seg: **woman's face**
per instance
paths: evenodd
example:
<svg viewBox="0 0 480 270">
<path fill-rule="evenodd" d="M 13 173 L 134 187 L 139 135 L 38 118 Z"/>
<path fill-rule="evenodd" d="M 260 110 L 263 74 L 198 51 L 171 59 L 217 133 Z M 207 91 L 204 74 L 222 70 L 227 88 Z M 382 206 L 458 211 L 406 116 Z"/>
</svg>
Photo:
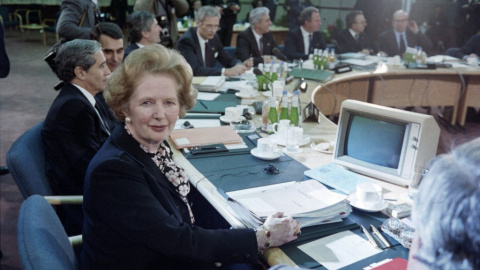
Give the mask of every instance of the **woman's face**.
<svg viewBox="0 0 480 270">
<path fill-rule="evenodd" d="M 175 123 L 178 118 L 180 106 L 177 93 L 177 83 L 172 77 L 164 75 L 155 75 L 149 74 L 142 77 L 139 82 L 130 99 L 127 112 L 123 113 L 131 119 L 130 123 L 126 122 L 127 128 L 135 139 L 147 148 L 151 152 L 155 152 L 159 144 L 169 136 L 173 130 Z"/>
</svg>

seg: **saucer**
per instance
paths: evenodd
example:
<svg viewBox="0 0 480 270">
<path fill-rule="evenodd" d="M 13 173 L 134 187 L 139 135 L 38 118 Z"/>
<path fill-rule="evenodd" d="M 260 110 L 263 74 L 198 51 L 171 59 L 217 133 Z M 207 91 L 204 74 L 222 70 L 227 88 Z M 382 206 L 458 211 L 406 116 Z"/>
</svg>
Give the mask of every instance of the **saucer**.
<svg viewBox="0 0 480 270">
<path fill-rule="evenodd" d="M 240 116 L 239 118 L 235 119 L 229 119 L 224 116 L 220 116 L 220 120 L 221 122 L 229 124 L 229 123 L 234 122 L 239 122 L 245 120 L 246 120 L 244 116 Z"/>
<path fill-rule="evenodd" d="M 318 142 L 319 143 L 313 142 L 311 143 L 310 146 L 313 150 L 323 153 L 329 154 L 333 154 L 334 150 L 334 144 L 325 140 L 322 140 Z"/>
<path fill-rule="evenodd" d="M 260 151 L 256 148 L 253 148 L 250 152 L 251 154 L 257 158 L 264 160 L 274 160 L 280 157 L 281 155 L 281 154 L 277 152 L 271 153 L 266 153 L 258 152 Z"/>
<path fill-rule="evenodd" d="M 282 146 L 286 146 L 286 141 L 281 139 L 279 139 L 277 134 L 273 134 L 269 136 L 270 139 L 270 137 L 274 140 L 275 140 L 278 145 Z M 310 141 L 310 137 L 308 135 L 304 134 L 302 138 L 302 140 L 299 146 L 303 146 L 309 143 Z"/>
<path fill-rule="evenodd" d="M 367 212 L 376 212 L 380 211 L 384 209 L 388 206 L 388 202 L 385 200 L 383 200 L 378 204 L 374 207 L 368 207 L 362 204 L 361 202 L 357 201 L 356 194 L 357 193 L 353 192 L 348 195 L 348 198 L 347 198 L 351 205 L 356 208 Z"/>
<path fill-rule="evenodd" d="M 249 99 L 257 97 L 259 95 L 258 91 L 254 91 L 256 92 L 253 92 L 246 94 L 240 92 L 236 92 L 235 95 L 236 96 L 240 98 Z"/>
</svg>

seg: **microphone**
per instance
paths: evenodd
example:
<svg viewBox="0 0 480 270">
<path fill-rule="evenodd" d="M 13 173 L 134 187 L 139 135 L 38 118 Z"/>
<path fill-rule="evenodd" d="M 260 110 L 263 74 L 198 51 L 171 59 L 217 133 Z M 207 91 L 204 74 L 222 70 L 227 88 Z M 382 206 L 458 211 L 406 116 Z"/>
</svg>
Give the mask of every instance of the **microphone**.
<svg viewBox="0 0 480 270">
<path fill-rule="evenodd" d="M 288 58 L 276 47 L 274 47 L 272 51 L 273 55 L 277 57 L 279 59 L 283 61 L 288 61 Z"/>
<path fill-rule="evenodd" d="M 256 66 L 253 70 L 253 72 L 255 75 L 262 76 L 264 75 L 262 71 L 257 67 Z"/>
</svg>

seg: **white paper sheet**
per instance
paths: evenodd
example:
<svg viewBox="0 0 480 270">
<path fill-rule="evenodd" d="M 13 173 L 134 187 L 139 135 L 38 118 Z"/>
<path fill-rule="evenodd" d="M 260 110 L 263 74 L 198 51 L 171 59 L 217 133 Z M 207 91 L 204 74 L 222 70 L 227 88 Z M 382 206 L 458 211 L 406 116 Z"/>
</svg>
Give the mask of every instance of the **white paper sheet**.
<svg viewBox="0 0 480 270">
<path fill-rule="evenodd" d="M 381 249 L 375 248 L 366 240 L 358 235 L 355 234 L 350 231 L 346 231 L 331 235 L 312 242 L 299 246 L 298 248 L 320 263 L 328 269 L 338 269 L 369 257 L 381 252 Z"/>
<path fill-rule="evenodd" d="M 214 100 L 221 95 L 218 93 L 199 92 L 198 93 L 197 100 L 206 100 L 210 101 Z"/>
</svg>

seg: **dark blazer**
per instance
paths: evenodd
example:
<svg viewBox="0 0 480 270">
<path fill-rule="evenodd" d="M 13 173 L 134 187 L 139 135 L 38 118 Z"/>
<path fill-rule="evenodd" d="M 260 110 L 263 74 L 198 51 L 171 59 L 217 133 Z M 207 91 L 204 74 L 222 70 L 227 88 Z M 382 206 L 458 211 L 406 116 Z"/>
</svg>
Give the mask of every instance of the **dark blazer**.
<svg viewBox="0 0 480 270">
<path fill-rule="evenodd" d="M 52 104 L 46 117 L 44 125 L 42 129 L 42 136 L 46 157 L 46 173 L 51 181 L 52 187 L 56 194 L 65 195 L 83 195 L 84 179 L 88 164 L 95 154 L 100 148 L 109 135 L 108 134 L 91 104 L 78 88 L 67 82 Z M 81 233 L 81 228 L 83 221 L 83 216 L 81 206 L 73 206 L 64 208 L 66 212 L 59 215 L 64 223 L 67 234 Z"/>
<path fill-rule="evenodd" d="M 263 63 L 263 58 L 262 58 L 251 27 L 249 27 L 244 31 L 240 33 L 237 37 L 237 44 L 236 57 L 242 61 L 244 61 L 253 56 L 254 61 L 254 65 L 258 65 L 259 63 Z M 273 55 L 272 51 L 277 45 L 275 41 L 271 32 L 269 32 L 263 35 L 263 55 Z"/>
<path fill-rule="evenodd" d="M 451 56 L 456 57 L 462 59 L 467 56 L 473 53 L 474 53 L 478 56 L 480 56 L 480 34 L 478 34 L 473 36 L 467 41 L 465 45 L 460 48 L 452 48 L 448 49 L 446 53 Z"/>
<path fill-rule="evenodd" d="M 236 262 L 255 262 L 257 258 L 257 244 L 254 231 L 250 229 L 206 229 L 198 225 L 192 226 L 187 206 L 170 183 L 135 139 L 127 133 L 123 126 L 118 126 L 93 159 L 88 168 L 85 183 L 84 203 L 85 218 L 83 234 L 83 249 L 80 262 L 81 269 L 215 269 L 213 262 L 225 264 Z M 191 197 L 199 194 L 192 185 L 188 196 L 195 218 L 201 218 L 200 207 Z"/>
<path fill-rule="evenodd" d="M 124 51 L 124 59 L 133 51 L 140 48 L 136 43 L 132 42 Z"/>
<path fill-rule="evenodd" d="M 208 41 L 209 47 L 211 51 L 209 60 L 210 66 L 206 67 L 203 58 L 197 34 L 197 27 L 191 27 L 181 36 L 177 43 L 177 49 L 185 58 L 191 67 L 195 76 L 217 76 L 221 75 L 222 67 L 215 66 L 215 62 L 218 60 L 224 67 L 228 68 L 232 67 L 241 62 L 236 59 L 232 58 L 227 51 L 223 50 L 223 46 L 217 34 L 215 34 L 214 38 Z"/>
<path fill-rule="evenodd" d="M 346 29 L 336 34 L 335 38 L 337 42 L 336 53 L 344 53 L 355 52 L 353 53 L 359 52 L 365 49 L 369 50 L 370 54 L 376 54 L 378 51 L 378 47 L 373 41 L 366 33 L 359 33 L 359 39 L 358 44 L 348 29 Z"/>
<path fill-rule="evenodd" d="M 291 60 L 300 59 L 307 60 L 309 56 L 304 53 L 304 42 L 302 33 L 300 27 L 296 30 L 288 32 L 285 42 L 285 54 L 287 58 Z M 314 32 L 312 37 L 313 45 L 313 49 L 322 49 L 322 50 L 326 48 L 326 44 L 322 37 L 321 31 Z"/>
<path fill-rule="evenodd" d="M 61 12 L 60 16 L 58 20 L 56 31 L 59 36 L 67 40 L 80 39 L 90 39 L 90 35 L 91 31 L 95 26 L 97 13 L 95 11 L 96 7 L 91 0 L 61 0 Z"/>
<path fill-rule="evenodd" d="M 385 52 L 389 56 L 393 56 L 398 55 L 403 56 L 404 51 L 399 53 L 398 44 L 395 35 L 394 30 L 390 29 L 382 33 L 379 37 L 378 44 L 379 50 Z M 408 47 L 422 46 L 422 50 L 426 51 L 430 50 L 432 46 L 432 42 L 423 34 L 420 31 L 416 34 L 409 29 L 407 27 L 406 32 Z"/>
</svg>

